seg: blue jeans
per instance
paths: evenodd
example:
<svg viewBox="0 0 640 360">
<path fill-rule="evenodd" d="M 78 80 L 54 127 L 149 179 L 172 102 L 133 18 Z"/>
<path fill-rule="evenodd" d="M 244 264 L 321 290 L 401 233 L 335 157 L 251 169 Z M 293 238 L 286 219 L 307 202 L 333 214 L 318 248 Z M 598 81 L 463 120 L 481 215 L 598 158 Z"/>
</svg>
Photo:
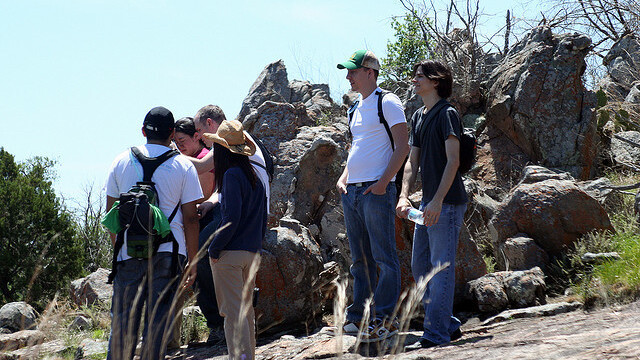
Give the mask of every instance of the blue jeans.
<svg viewBox="0 0 640 360">
<path fill-rule="evenodd" d="M 388 184 L 385 195 L 376 195 L 370 192 L 364 196 L 365 189 L 375 182 L 368 182 L 360 187 L 351 184 L 347 186 L 347 194 L 342 194 L 343 211 L 352 260 L 351 273 L 354 277 L 353 302 L 347 309 L 347 321 L 358 322 L 362 320 L 365 302 L 373 293 L 373 307 L 371 314 L 371 318 L 385 319 L 391 316 L 396 305 L 400 291 L 400 270 L 395 241 L 395 214 L 396 188 L 394 183 Z"/>
<path fill-rule="evenodd" d="M 111 312 L 112 324 L 107 359 L 132 359 L 136 347 L 143 306 L 147 302 L 146 309 L 141 358 L 143 360 L 163 359 L 166 351 L 166 346 L 172 335 L 172 324 L 177 308 L 170 312 L 172 303 L 176 293 L 181 271 L 177 271 L 177 276 L 171 277 L 172 254 L 167 252 L 159 252 L 151 258 L 151 265 L 147 259 L 138 259 L 134 258 L 123 261 L 117 263 L 118 270 L 114 280 Z M 180 270 L 185 262 L 185 257 L 179 254 L 179 262 Z M 164 348 L 162 345 L 163 337 L 166 337 Z"/>
<path fill-rule="evenodd" d="M 224 322 L 224 318 L 220 316 L 217 301 L 213 279 L 207 249 L 205 249 L 204 255 L 199 261 L 197 265 L 197 276 L 194 284 L 197 291 L 197 303 L 206 319 L 208 328 L 210 329 L 219 328 L 223 328 Z M 221 209 L 219 203 L 212 209 L 205 216 L 210 220 L 206 226 L 202 227 L 199 236 L 199 249 L 202 249 L 204 245 L 209 239 L 209 238 L 218 228 L 222 219 Z"/>
<path fill-rule="evenodd" d="M 411 265 L 414 279 L 418 281 L 430 272 L 432 268 L 449 262 L 449 266 L 437 273 L 428 283 L 423 299 L 423 304 L 425 309 L 424 328 L 423 338 L 438 344 L 448 343 L 453 332 L 459 329 L 461 322 L 452 315 L 455 284 L 455 261 L 457 244 L 466 208 L 466 204 L 459 205 L 443 204 L 440 216 L 437 223 L 429 227 L 421 225 L 416 225 L 414 233 L 412 257 Z M 422 211 L 427 205 L 423 202 L 420 207 Z"/>
</svg>

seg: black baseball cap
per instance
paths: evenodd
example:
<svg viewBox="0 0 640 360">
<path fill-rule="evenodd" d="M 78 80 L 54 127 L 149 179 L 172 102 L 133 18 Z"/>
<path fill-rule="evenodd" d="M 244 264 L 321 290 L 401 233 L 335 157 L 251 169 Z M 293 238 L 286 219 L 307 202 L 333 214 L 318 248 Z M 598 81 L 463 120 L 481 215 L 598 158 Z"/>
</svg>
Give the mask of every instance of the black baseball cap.
<svg viewBox="0 0 640 360">
<path fill-rule="evenodd" d="M 143 124 L 144 129 L 150 131 L 158 132 L 169 131 L 174 129 L 175 123 L 173 115 L 169 110 L 163 107 L 159 106 L 152 109 L 146 114 Z"/>
</svg>

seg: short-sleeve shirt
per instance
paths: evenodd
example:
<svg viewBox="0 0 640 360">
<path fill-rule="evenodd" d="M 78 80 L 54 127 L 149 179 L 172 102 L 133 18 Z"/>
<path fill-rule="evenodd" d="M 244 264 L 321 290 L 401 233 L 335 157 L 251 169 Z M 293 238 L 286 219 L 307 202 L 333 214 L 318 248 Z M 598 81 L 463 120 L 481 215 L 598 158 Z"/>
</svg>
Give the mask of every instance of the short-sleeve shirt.
<svg viewBox="0 0 640 360">
<path fill-rule="evenodd" d="M 167 160 L 156 169 L 151 179 L 155 184 L 158 193 L 159 207 L 168 219 L 178 203 L 180 205 L 201 199 L 203 195 L 198 178 L 197 172 L 193 164 L 184 155 L 178 155 Z M 107 196 L 118 198 L 120 194 L 129 191 L 132 186 L 143 179 L 143 170 L 141 165 L 129 149 L 116 157 L 111 167 L 105 187 Z M 170 224 L 172 232 L 179 245 L 179 254 L 187 255 L 181 206 L 178 206 L 178 210 Z M 171 148 L 155 144 L 147 144 L 138 147 L 142 154 L 151 157 L 159 156 Z M 158 252 L 172 252 L 173 246 L 170 242 L 159 245 Z M 130 258 L 126 253 L 126 240 L 118 256 L 118 261 L 126 260 Z"/>
<path fill-rule="evenodd" d="M 445 141 L 452 135 L 459 139 L 462 131 L 462 125 L 457 112 L 446 100 L 442 99 L 432 107 L 431 111 L 442 102 L 447 102 L 438 114 L 425 123 L 430 115 L 424 113 L 424 107 L 417 110 L 412 117 L 411 121 L 412 127 L 409 142 L 411 146 L 420 148 L 420 167 L 422 175 L 423 202 L 427 203 L 432 200 L 440 184 L 447 161 Z M 454 180 L 443 201 L 448 204 L 457 205 L 466 203 L 468 200 L 461 175 L 457 171 Z"/>
<path fill-rule="evenodd" d="M 393 151 L 388 134 L 378 115 L 378 93 L 381 89 L 377 88 L 372 94 L 361 100 L 354 111 L 350 124 L 350 128 L 352 135 L 352 144 L 347 161 L 348 178 L 347 184 L 378 180 L 384 173 L 390 161 Z M 401 123 L 406 123 L 403 106 L 399 98 L 392 92 L 383 97 L 382 106 L 383 114 L 390 128 Z"/>
</svg>

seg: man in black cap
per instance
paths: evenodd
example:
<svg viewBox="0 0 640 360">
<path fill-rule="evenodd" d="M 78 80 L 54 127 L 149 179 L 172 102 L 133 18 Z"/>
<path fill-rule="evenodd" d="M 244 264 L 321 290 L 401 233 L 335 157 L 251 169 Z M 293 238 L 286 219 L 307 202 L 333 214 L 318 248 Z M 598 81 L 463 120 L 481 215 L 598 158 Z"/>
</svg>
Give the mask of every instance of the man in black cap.
<svg viewBox="0 0 640 360">
<path fill-rule="evenodd" d="M 148 112 L 143 122 L 142 133 L 147 139 L 147 143 L 122 153 L 115 159 L 109 172 L 106 188 L 108 210 L 119 199 L 120 194 L 128 192 L 132 187 L 143 180 L 144 169 L 141 162 L 154 162 L 153 158 L 166 158 L 152 173 L 150 179 L 154 184 L 158 197 L 158 207 L 167 219 L 174 240 L 160 244 L 150 258 L 138 257 L 139 253 L 132 252 L 127 242 L 129 238 L 126 231 L 121 231 L 111 236 L 117 254 L 115 259 L 112 306 L 112 326 L 107 359 L 133 359 L 143 305 L 147 302 L 141 359 L 155 360 L 164 358 L 167 342 L 171 334 L 173 300 L 178 289 L 179 279 L 183 268 L 187 269 L 184 287 L 191 286 L 196 276 L 196 266 L 184 266 L 187 260 L 194 261 L 198 248 L 198 236 L 199 228 L 196 202 L 203 197 L 196 170 L 191 162 L 181 155 L 175 155 L 169 147 L 174 133 L 174 118 L 170 111 L 162 107 L 157 107 Z M 174 253 L 178 262 L 174 262 Z"/>
</svg>

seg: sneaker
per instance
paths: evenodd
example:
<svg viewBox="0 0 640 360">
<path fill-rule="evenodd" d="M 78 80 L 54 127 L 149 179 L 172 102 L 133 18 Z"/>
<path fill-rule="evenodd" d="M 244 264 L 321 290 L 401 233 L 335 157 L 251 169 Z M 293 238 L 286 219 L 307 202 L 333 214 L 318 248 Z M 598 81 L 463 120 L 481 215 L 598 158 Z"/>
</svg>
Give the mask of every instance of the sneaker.
<svg viewBox="0 0 640 360">
<path fill-rule="evenodd" d="M 218 327 L 210 329 L 206 344 L 211 346 L 225 344 L 225 336 L 224 329 L 221 327 Z"/>
<path fill-rule="evenodd" d="M 429 340 L 423 338 L 418 341 L 410 345 L 405 346 L 404 351 L 411 351 L 420 349 L 424 349 L 434 347 L 440 345 L 435 343 L 434 343 Z"/>
<path fill-rule="evenodd" d="M 351 335 L 356 336 L 359 334 L 360 330 L 358 326 L 355 322 L 347 322 L 343 327 L 343 333 L 347 335 Z"/>
<path fill-rule="evenodd" d="M 398 333 L 398 327 L 391 322 L 389 324 L 385 324 L 382 320 L 376 319 L 370 324 L 366 330 L 361 332 L 361 342 L 366 343 L 376 342 L 384 340 Z"/>
</svg>

